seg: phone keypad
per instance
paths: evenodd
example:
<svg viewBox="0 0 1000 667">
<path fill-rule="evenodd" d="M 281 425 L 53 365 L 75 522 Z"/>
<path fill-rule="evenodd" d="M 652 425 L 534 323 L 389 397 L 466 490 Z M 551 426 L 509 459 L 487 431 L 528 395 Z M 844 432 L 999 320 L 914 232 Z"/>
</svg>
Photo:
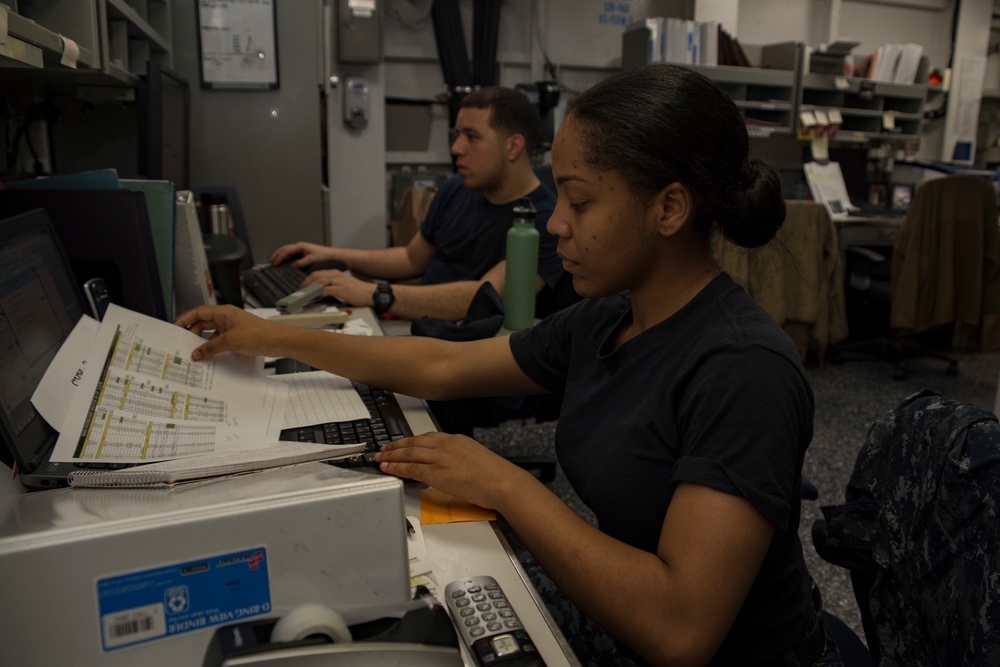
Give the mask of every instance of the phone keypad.
<svg viewBox="0 0 1000 667">
<path fill-rule="evenodd" d="M 454 622 L 467 646 L 480 665 L 494 666 L 501 662 L 505 665 L 515 666 L 544 665 L 534 645 L 496 581 L 489 577 L 481 576 L 451 582 L 445 589 L 446 602 L 452 613 Z"/>
</svg>

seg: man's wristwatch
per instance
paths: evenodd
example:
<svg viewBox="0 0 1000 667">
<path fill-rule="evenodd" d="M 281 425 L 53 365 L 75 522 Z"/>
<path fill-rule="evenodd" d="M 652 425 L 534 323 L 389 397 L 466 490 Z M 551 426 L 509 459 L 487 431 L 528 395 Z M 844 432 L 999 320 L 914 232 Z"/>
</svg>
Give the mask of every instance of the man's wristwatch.
<svg viewBox="0 0 1000 667">
<path fill-rule="evenodd" d="M 378 281 L 376 284 L 376 289 L 373 295 L 373 308 L 376 314 L 381 315 L 389 311 L 394 302 L 395 298 L 390 283 L 385 281 Z"/>
</svg>

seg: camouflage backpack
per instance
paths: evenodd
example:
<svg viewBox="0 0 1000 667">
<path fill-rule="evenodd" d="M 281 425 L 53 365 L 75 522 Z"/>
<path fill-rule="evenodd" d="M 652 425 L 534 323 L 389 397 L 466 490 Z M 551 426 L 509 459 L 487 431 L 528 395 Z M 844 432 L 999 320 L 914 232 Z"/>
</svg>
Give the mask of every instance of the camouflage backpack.
<svg viewBox="0 0 1000 667">
<path fill-rule="evenodd" d="M 926 389 L 904 400 L 896 409 L 872 425 L 846 489 L 846 504 L 822 508 L 826 521 L 825 544 L 813 539 L 822 557 L 851 569 L 869 647 L 881 667 L 911 665 L 951 667 L 1000 664 L 1000 425 L 992 412 L 972 405 L 948 400 Z M 814 527 L 814 539 L 823 528 L 821 519 Z"/>
</svg>

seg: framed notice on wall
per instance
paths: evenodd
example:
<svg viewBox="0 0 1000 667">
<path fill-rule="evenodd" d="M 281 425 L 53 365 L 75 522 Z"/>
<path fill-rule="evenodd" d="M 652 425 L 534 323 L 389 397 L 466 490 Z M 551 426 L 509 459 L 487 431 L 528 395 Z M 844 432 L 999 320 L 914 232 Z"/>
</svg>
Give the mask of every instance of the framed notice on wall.
<svg viewBox="0 0 1000 667">
<path fill-rule="evenodd" d="M 275 0 L 197 0 L 198 37 L 201 86 L 210 89 L 273 89 L 279 86 Z"/>
</svg>

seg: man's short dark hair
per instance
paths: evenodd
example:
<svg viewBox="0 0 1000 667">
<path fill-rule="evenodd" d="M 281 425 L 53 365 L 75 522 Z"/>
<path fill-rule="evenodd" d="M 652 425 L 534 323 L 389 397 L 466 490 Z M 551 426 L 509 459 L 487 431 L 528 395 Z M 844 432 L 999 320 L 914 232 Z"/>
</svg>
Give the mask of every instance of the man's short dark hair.
<svg viewBox="0 0 1000 667">
<path fill-rule="evenodd" d="M 469 108 L 490 109 L 490 127 L 507 137 L 517 133 L 524 137 L 526 150 L 530 156 L 536 146 L 540 135 L 540 120 L 537 110 L 523 93 L 510 88 L 494 86 L 479 89 L 467 94 L 462 101 L 461 108 Z"/>
</svg>

